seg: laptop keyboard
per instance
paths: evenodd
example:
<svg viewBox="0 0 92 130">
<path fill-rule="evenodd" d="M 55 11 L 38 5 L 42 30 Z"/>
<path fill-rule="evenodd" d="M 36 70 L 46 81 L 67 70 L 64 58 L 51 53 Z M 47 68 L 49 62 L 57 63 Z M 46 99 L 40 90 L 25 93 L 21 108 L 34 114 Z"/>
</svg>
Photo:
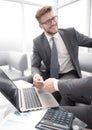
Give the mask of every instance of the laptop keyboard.
<svg viewBox="0 0 92 130">
<path fill-rule="evenodd" d="M 29 89 L 31 88 L 24 88 L 23 90 L 25 103 L 26 109 L 31 108 L 41 107 L 42 106 L 38 96 L 35 89 L 33 88 Z"/>
<path fill-rule="evenodd" d="M 74 118 L 74 115 L 71 113 L 64 110 L 54 109 L 48 109 L 47 111 L 39 123 L 37 124 L 36 128 L 43 130 L 70 130 L 72 126 L 72 122 Z"/>
</svg>

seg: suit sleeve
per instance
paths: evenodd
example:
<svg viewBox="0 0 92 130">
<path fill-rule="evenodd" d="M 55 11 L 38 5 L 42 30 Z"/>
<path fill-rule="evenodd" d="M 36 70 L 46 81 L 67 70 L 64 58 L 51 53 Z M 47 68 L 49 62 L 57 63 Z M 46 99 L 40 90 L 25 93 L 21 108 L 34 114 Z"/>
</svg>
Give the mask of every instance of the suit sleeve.
<svg viewBox="0 0 92 130">
<path fill-rule="evenodd" d="M 88 77 L 88 78 L 74 79 L 60 80 L 59 79 L 58 86 L 59 90 L 61 95 L 64 96 L 62 95 L 70 94 L 78 96 L 92 96 L 92 77 Z"/>
<path fill-rule="evenodd" d="M 41 62 L 41 57 L 40 57 L 38 49 L 39 47 L 36 46 L 39 45 L 35 43 L 37 42 L 34 42 L 33 47 L 33 53 L 31 59 L 31 68 L 32 76 L 34 76 L 36 74 L 40 74 L 40 70 Z M 37 41 L 37 40 L 36 39 L 36 41 Z"/>
<path fill-rule="evenodd" d="M 92 48 L 92 38 L 89 37 L 81 33 L 80 33 L 74 29 L 77 41 L 79 46 Z"/>
</svg>

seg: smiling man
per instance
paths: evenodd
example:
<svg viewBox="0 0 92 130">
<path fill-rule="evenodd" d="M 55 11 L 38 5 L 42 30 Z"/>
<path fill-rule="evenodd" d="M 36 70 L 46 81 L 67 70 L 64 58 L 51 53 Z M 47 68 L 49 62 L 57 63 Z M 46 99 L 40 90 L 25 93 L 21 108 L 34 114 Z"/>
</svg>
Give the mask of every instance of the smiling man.
<svg viewBox="0 0 92 130">
<path fill-rule="evenodd" d="M 33 41 L 33 52 L 31 64 L 31 68 L 33 80 L 34 87 L 35 86 L 39 88 L 43 86 L 43 81 L 51 77 L 52 78 L 56 78 L 61 80 L 63 79 L 67 79 L 80 78 L 81 76 L 81 72 L 78 59 L 78 48 L 79 46 L 88 47 L 92 47 L 92 39 L 88 37 L 81 34 L 73 28 L 62 29 L 58 29 L 58 20 L 54 9 L 50 6 L 47 6 L 43 7 L 37 11 L 35 16 L 39 24 L 39 26 L 44 32 L 40 35 L 36 37 Z M 59 91 L 57 91 L 53 94 L 59 103 L 60 101 L 62 105 L 67 105 L 66 100 L 67 97 L 62 96 L 62 101 L 61 98 Z M 42 72 L 41 66 L 43 62 L 45 66 L 45 67 Z M 55 60 L 52 63 L 52 57 L 54 55 Z M 56 53 L 52 55 L 52 53 L 52 49 Z M 52 71 L 55 75 L 57 72 L 57 77 L 54 77 L 56 76 L 52 74 Z M 74 105 L 74 103 L 68 103 L 68 105 Z M 78 100 L 80 100 L 81 97 L 80 96 Z M 53 48 L 53 43 L 54 45 L 54 49 Z"/>
</svg>

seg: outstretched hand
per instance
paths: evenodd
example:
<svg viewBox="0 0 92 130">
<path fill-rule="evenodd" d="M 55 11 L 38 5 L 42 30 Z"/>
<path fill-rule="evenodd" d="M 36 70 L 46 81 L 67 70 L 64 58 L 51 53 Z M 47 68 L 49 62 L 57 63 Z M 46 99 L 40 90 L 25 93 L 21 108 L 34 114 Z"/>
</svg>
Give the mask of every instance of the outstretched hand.
<svg viewBox="0 0 92 130">
<path fill-rule="evenodd" d="M 43 77 L 42 79 L 42 76 L 38 75 L 34 77 L 36 78 L 33 79 L 33 83 L 35 87 L 40 88 L 44 86 L 43 82 L 44 83 Z"/>
<path fill-rule="evenodd" d="M 52 93 L 56 91 L 54 87 L 54 80 L 56 79 L 52 78 L 50 78 L 44 81 L 44 87 L 48 92 Z"/>
</svg>

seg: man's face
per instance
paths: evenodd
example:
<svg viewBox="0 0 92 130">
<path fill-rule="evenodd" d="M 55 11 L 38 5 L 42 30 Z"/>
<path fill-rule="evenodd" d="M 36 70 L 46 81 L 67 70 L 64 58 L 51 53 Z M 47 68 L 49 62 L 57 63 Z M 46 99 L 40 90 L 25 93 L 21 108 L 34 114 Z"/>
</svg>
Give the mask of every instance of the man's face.
<svg viewBox="0 0 92 130">
<path fill-rule="evenodd" d="M 57 18 L 54 14 L 54 12 L 51 12 L 47 13 L 41 17 L 40 22 L 40 26 L 43 30 L 44 28 L 44 30 L 48 35 L 53 36 L 56 32 L 57 34 L 58 29 Z"/>
</svg>

